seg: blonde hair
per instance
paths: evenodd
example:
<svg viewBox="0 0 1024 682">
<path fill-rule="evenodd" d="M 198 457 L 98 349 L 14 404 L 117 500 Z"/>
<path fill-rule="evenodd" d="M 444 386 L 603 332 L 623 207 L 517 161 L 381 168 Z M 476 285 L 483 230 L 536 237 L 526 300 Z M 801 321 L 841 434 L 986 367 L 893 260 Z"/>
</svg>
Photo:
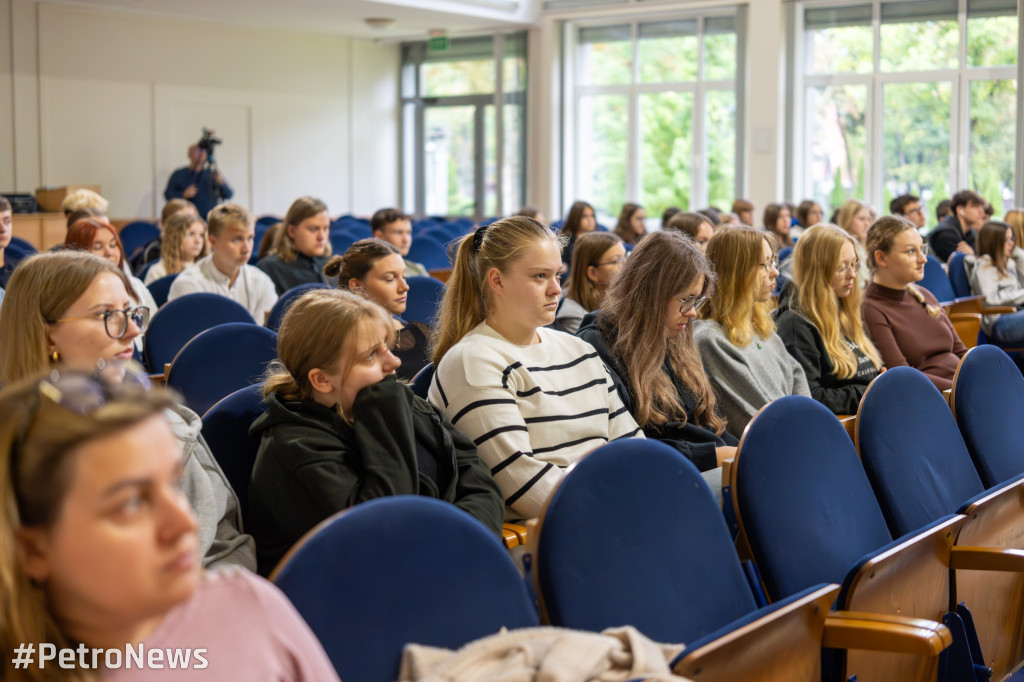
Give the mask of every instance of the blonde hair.
<svg viewBox="0 0 1024 682">
<path fill-rule="evenodd" d="M 589 312 L 598 307 L 604 294 L 589 277 L 587 271 L 590 266 L 596 266 L 601 258 L 606 252 L 617 244 L 622 243 L 622 239 L 613 232 L 594 232 L 582 234 L 578 237 L 573 253 L 569 279 L 566 285 L 566 297 L 575 301 Z"/>
<path fill-rule="evenodd" d="M 672 379 L 664 370 L 665 364 L 678 380 L 690 390 L 696 399 L 696 421 L 719 434 L 725 431 L 726 423 L 715 411 L 716 400 L 695 345 L 691 324 L 675 336 L 667 336 L 665 312 L 671 299 L 700 277 L 705 281 L 700 295 L 706 295 L 714 288 L 715 274 L 708 261 L 689 237 L 677 230 L 662 230 L 649 235 L 638 245 L 611 286 L 601 305 L 600 326 L 609 338 L 611 352 L 628 377 L 633 404 L 631 412 L 639 425 L 661 425 L 671 420 L 686 423 L 686 413 Z"/>
<path fill-rule="evenodd" d="M 762 266 L 763 244 L 767 243 L 775 256 L 776 244 L 770 234 L 748 227 L 723 227 L 714 233 L 707 247 L 707 257 L 711 262 L 718 277 L 718 285 L 700 313 L 701 318 L 717 322 L 722 326 L 730 342 L 739 347 L 745 347 L 753 341 L 755 334 L 762 339 L 769 337 L 775 332 L 775 326 L 770 314 L 770 303 L 756 301 L 756 287 Z"/>
<path fill-rule="evenodd" d="M 827 353 L 834 366 L 832 373 L 841 379 L 850 379 L 857 373 L 858 359 L 846 342 L 847 338 L 870 358 L 876 369 L 882 367 L 881 356 L 865 332 L 861 314 L 861 288 L 855 284 L 848 296 L 839 298 L 831 287 L 831 281 L 839 266 L 843 246 L 849 242 L 856 255 L 856 239 L 836 225 L 819 224 L 806 229 L 797 242 L 793 256 L 795 290 L 794 297 L 794 309 L 808 318 L 821 334 Z"/>
<path fill-rule="evenodd" d="M 432 339 L 432 360 L 437 365 L 450 348 L 486 318 L 490 299 L 486 279 L 487 273 L 494 267 L 505 274 L 511 264 L 523 257 L 524 252 L 536 244 L 553 241 L 561 247 L 565 243 L 540 222 L 526 216 L 512 216 L 497 221 L 462 238 L 440 308 L 438 324 L 434 328 Z"/>
<path fill-rule="evenodd" d="M 137 298 L 124 272 L 108 261 L 83 251 L 65 250 L 34 255 L 22 261 L 12 274 L 0 312 L 0 382 L 8 384 L 40 374 L 49 368 L 51 361 L 47 351 L 47 323 L 61 318 L 101 273 L 114 274 L 124 285 L 130 298 Z"/>
<path fill-rule="evenodd" d="M 1020 247 L 1024 248 L 1024 209 L 1015 207 L 1006 212 L 1003 220 L 1012 228 L 1014 236 L 1015 242 Z"/>
<path fill-rule="evenodd" d="M 870 207 L 865 203 L 856 199 L 850 198 L 843 203 L 838 212 L 836 218 L 836 222 L 840 228 L 848 232 L 851 224 L 858 213 L 862 210 L 868 210 L 870 214 Z"/>
<path fill-rule="evenodd" d="M 109 206 L 107 200 L 97 193 L 91 190 L 85 189 L 78 189 L 67 195 L 62 202 L 62 210 L 66 215 L 83 208 L 93 209 L 98 211 L 106 217 Z"/>
<path fill-rule="evenodd" d="M 277 349 L 279 358 L 268 367 L 263 387 L 264 397 L 275 393 L 282 400 L 308 400 L 313 398 L 314 390 L 309 381 L 309 372 L 314 369 L 327 369 L 333 366 L 346 349 L 350 358 L 356 351 L 355 345 L 359 336 L 376 324 L 386 331 L 388 346 L 394 342 L 394 331 L 390 315 L 380 306 L 344 290 L 336 289 L 313 289 L 299 297 L 286 313 L 278 333 Z"/>
<path fill-rule="evenodd" d="M 295 261 L 297 257 L 294 238 L 287 232 L 290 226 L 297 226 L 305 220 L 327 211 L 326 205 L 319 199 L 305 195 L 295 200 L 290 207 L 275 238 L 272 248 L 282 261 L 289 262 Z M 324 256 L 331 256 L 331 246 L 327 241 Z"/>
<path fill-rule="evenodd" d="M 196 260 L 207 255 L 209 251 L 209 246 L 206 236 L 206 223 L 195 212 L 180 211 L 171 215 L 165 224 L 161 252 L 161 260 L 168 275 L 181 272 L 185 267 L 182 255 L 184 241 L 188 231 L 194 224 L 198 223 L 202 225 L 204 231 L 203 240 L 203 247 Z"/>
<path fill-rule="evenodd" d="M 189 200 L 181 198 L 176 198 L 168 201 L 163 208 L 161 214 L 161 224 L 166 225 L 171 217 L 181 212 L 189 212 L 199 217 L 198 209 Z"/>
<path fill-rule="evenodd" d="M 208 214 L 208 236 L 219 237 L 223 229 L 229 226 L 251 227 L 255 224 L 251 213 L 241 205 L 233 203 L 216 205 Z"/>
<path fill-rule="evenodd" d="M 35 375 L 0 392 L 0 652 L 4 659 L 0 666 L 0 678 L 36 682 L 99 680 L 99 672 L 86 669 L 43 670 L 31 665 L 15 672 L 11 654 L 21 642 L 49 642 L 60 648 L 74 646 L 62 629 L 56 614 L 52 613 L 43 587 L 37 584 L 24 572 L 19 557 L 17 534 L 22 528 L 51 529 L 58 520 L 63 502 L 73 482 L 75 456 L 78 448 L 85 443 L 132 426 L 158 414 L 173 404 L 169 395 L 158 389 L 121 395 L 115 386 L 114 394 L 101 408 L 86 416 L 59 407 L 41 394 Z"/>
<path fill-rule="evenodd" d="M 891 250 L 895 237 L 908 230 L 918 230 L 915 225 L 903 216 L 887 215 L 876 220 L 868 230 L 865 247 L 867 252 L 869 270 L 874 274 L 877 270 L 877 263 L 875 257 L 876 250 L 888 254 Z M 928 304 L 921 290 L 913 284 L 909 284 L 906 289 L 908 294 L 924 308 L 929 316 L 937 318 L 942 312 L 940 307 Z"/>
</svg>

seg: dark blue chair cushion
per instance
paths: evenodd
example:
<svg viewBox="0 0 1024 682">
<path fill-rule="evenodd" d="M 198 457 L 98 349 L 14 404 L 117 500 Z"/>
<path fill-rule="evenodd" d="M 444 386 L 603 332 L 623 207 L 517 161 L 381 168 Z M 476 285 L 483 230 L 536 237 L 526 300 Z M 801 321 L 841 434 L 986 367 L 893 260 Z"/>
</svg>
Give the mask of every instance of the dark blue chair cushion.
<svg viewBox="0 0 1024 682">
<path fill-rule="evenodd" d="M 972 295 L 970 283 L 965 266 L 965 254 L 958 252 L 953 252 L 949 258 L 948 267 L 948 279 L 956 296 L 959 297 L 966 297 Z"/>
<path fill-rule="evenodd" d="M 251 425 L 266 409 L 260 385 L 253 385 L 238 390 L 216 403 L 202 418 L 202 434 L 216 460 L 225 474 L 239 501 L 243 520 L 248 516 L 248 489 L 250 477 L 260 443 L 260 438 L 251 436 L 249 430 Z"/>
<path fill-rule="evenodd" d="M 979 346 L 970 350 L 962 361 L 956 377 L 954 409 L 958 427 L 985 487 L 996 486 L 1024 474 L 1024 378 L 1015 364 L 1000 348 L 992 346 Z"/>
<path fill-rule="evenodd" d="M 447 269 L 451 267 L 446 248 L 445 243 L 430 236 L 415 236 L 408 254 L 408 259 L 421 264 L 429 270 L 442 269 Z"/>
<path fill-rule="evenodd" d="M 282 293 L 278 300 L 272 308 L 267 321 L 266 327 L 274 331 L 278 331 L 287 311 L 294 302 L 302 295 L 308 291 L 314 289 L 324 289 L 329 288 L 326 284 L 320 283 L 305 283 L 292 288 Z"/>
<path fill-rule="evenodd" d="M 180 273 L 175 273 L 165 276 L 154 281 L 147 286 L 158 307 L 161 308 L 166 304 L 169 296 L 169 291 L 171 286 Z"/>
<path fill-rule="evenodd" d="M 421 398 L 426 399 L 429 389 L 430 384 L 435 374 L 435 366 L 433 362 L 430 362 L 422 368 L 413 378 L 410 385 L 413 392 Z"/>
<path fill-rule="evenodd" d="M 552 624 L 572 628 L 597 631 L 629 623 L 657 642 L 690 642 L 757 609 L 719 506 L 695 466 L 673 448 L 656 441 L 625 439 L 602 446 L 577 464 L 553 495 L 542 520 L 536 563 L 539 584 Z"/>
<path fill-rule="evenodd" d="M 858 445 L 863 464 L 893 536 L 899 536 L 917 530 L 954 511 L 966 500 L 982 492 L 984 488 L 945 398 L 924 374 L 910 367 L 896 367 L 888 370 L 875 379 L 863 397 L 858 417 Z"/>
<path fill-rule="evenodd" d="M 445 284 L 431 276 L 412 276 L 407 278 L 409 289 L 407 296 L 407 307 L 402 317 L 407 320 L 421 323 L 432 326 L 436 320 L 445 289 Z"/>
<path fill-rule="evenodd" d="M 211 293 L 193 293 L 176 299 L 163 306 L 153 317 L 145 336 L 145 349 L 146 363 L 150 371 L 157 374 L 163 373 L 165 364 L 173 361 L 178 352 L 197 334 L 219 324 L 238 322 L 255 323 L 249 312 L 238 303 L 226 297 Z M 162 278 L 154 282 L 154 286 L 166 279 Z"/>
<path fill-rule="evenodd" d="M 930 291 L 936 298 L 939 302 L 947 302 L 952 301 L 957 297 L 943 267 L 941 262 L 932 255 L 928 255 L 926 260 L 924 278 L 918 283 L 922 286 Z"/>
<path fill-rule="evenodd" d="M 199 334 L 185 345 L 176 357 L 166 380 L 167 386 L 176 390 L 183 395 L 186 405 L 198 414 L 203 415 L 216 403 L 236 390 L 261 382 L 267 365 L 277 357 L 277 334 L 270 330 L 250 323 L 229 323 L 216 326 Z"/>
<path fill-rule="evenodd" d="M 854 561 L 893 540 L 846 429 L 826 407 L 809 397 L 788 395 L 765 406 L 749 424 L 741 440 L 733 493 L 739 517 L 771 600 L 790 596 L 822 582 L 840 582 Z"/>
<path fill-rule="evenodd" d="M 409 642 L 454 649 L 505 628 L 538 626 L 538 619 L 525 586 L 507 552 L 495 535 L 465 512 L 448 503 L 419 496 L 393 496 L 362 503 L 326 521 L 296 550 L 274 579 L 318 637 L 342 679 L 364 682 L 391 682 L 397 678 L 402 648 Z"/>
<path fill-rule="evenodd" d="M 131 261 L 142 249 L 147 244 L 161 235 L 159 229 L 154 223 L 143 221 L 136 221 L 126 225 L 119 231 L 119 237 L 123 247 L 124 258 Z"/>
</svg>

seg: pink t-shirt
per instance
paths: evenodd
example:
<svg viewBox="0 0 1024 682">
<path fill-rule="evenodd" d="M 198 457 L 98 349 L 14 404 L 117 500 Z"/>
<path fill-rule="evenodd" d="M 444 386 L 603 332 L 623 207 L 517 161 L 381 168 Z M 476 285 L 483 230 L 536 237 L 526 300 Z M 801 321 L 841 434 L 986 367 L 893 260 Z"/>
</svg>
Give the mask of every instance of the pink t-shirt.
<svg viewBox="0 0 1024 682">
<path fill-rule="evenodd" d="M 144 643 L 147 667 L 139 670 L 132 660 L 132 669 L 127 669 L 123 659 L 119 669 L 106 671 L 104 679 L 110 682 L 131 682 L 172 679 L 176 682 L 210 682 L 222 680 L 244 680 L 248 682 L 338 682 L 337 674 L 318 640 L 285 596 L 269 582 L 243 570 L 229 569 L 207 573 L 192 598 L 171 610 Z M 150 651 L 163 649 L 162 670 L 148 667 Z M 170 667 L 170 653 L 179 650 L 176 669 Z M 187 668 L 181 664 L 186 649 L 192 649 Z M 196 649 L 208 665 L 199 669 L 203 662 L 196 658 Z"/>
</svg>

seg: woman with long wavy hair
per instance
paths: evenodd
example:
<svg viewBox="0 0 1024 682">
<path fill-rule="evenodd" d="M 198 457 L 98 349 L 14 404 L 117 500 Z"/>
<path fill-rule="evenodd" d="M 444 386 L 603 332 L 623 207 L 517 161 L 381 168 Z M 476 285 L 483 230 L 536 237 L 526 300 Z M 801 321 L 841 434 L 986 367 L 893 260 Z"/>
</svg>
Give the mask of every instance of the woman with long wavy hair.
<svg viewBox="0 0 1024 682">
<path fill-rule="evenodd" d="M 866 333 L 861 316 L 861 291 L 856 281 L 860 266 L 853 237 L 837 226 L 819 223 L 804 231 L 794 250 L 794 285 L 791 297 L 781 302 L 776 312 L 776 325 L 787 349 L 803 368 L 813 397 L 837 414 L 856 414 L 860 400 L 868 385 L 878 374 L 882 366 L 881 357 Z"/>
<path fill-rule="evenodd" d="M 707 255 L 718 277 L 718 283 L 694 326 L 694 336 L 707 373 L 716 389 L 722 412 L 732 433 L 740 433 L 760 408 L 779 397 L 796 394 L 809 396 L 810 392 L 803 370 L 787 351 L 770 315 L 770 303 L 779 267 L 774 240 L 769 234 L 752 227 L 721 228 L 709 241 Z"/>
<path fill-rule="evenodd" d="M 636 248 L 607 294 L 599 310 L 587 316 L 577 335 L 594 346 L 612 372 L 620 396 L 647 437 L 665 441 L 683 453 L 703 472 L 719 467 L 723 459 L 733 456 L 737 439 L 726 431 L 725 420 L 716 413 L 716 399 L 693 339 L 692 321 L 714 287 L 715 275 L 710 265 L 690 238 L 675 229 L 652 233 Z"/>
</svg>

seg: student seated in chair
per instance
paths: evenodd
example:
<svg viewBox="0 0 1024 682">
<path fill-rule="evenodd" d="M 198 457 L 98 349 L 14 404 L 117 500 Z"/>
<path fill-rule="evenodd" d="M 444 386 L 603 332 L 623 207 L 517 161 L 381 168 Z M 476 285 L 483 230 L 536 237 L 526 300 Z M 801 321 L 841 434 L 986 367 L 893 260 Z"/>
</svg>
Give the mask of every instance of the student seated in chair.
<svg viewBox="0 0 1024 682">
<path fill-rule="evenodd" d="M 319 289 L 304 293 L 287 311 L 279 332 L 278 347 L 280 362 L 271 366 L 263 388 L 267 411 L 252 424 L 251 433 L 262 437 L 249 489 L 250 528 L 256 539 L 260 574 L 268 574 L 296 541 L 329 515 L 369 499 L 388 495 L 417 494 L 449 501 L 472 515 L 497 534 L 501 527 L 502 502 L 497 487 L 470 440 L 453 427 L 439 412 L 393 376 L 400 363 L 390 350 L 395 336 L 390 316 L 383 308 L 346 291 Z"/>
<path fill-rule="evenodd" d="M 306 283 L 325 283 L 324 268 L 332 250 L 328 238 L 330 220 L 326 205 L 318 199 L 306 196 L 295 200 L 289 209 L 274 243 L 274 253 L 262 258 L 256 266 L 270 276 L 279 295 L 292 288 Z"/>
<path fill-rule="evenodd" d="M 1019 310 L 1024 304 L 1024 251 L 1015 245 L 1013 229 L 1009 224 L 998 221 L 990 221 L 983 226 L 978 236 L 978 257 L 971 274 L 971 293 L 984 296 L 984 307 L 1012 306 L 1019 312 L 982 316 L 982 330 L 995 342 L 1002 345 L 1024 345 L 1024 311 Z"/>
<path fill-rule="evenodd" d="M 273 281 L 262 270 L 247 264 L 252 251 L 255 231 L 252 216 L 243 206 L 228 203 L 219 205 L 209 212 L 208 224 L 211 253 L 197 262 L 195 266 L 184 271 L 176 278 L 170 289 L 168 301 L 193 293 L 204 292 L 219 294 L 238 302 L 248 310 L 258 324 L 265 324 L 268 315 L 278 297 Z"/>
<path fill-rule="evenodd" d="M 787 352 L 771 318 L 769 308 L 779 267 L 773 238 L 768 233 L 746 227 L 720 228 L 709 241 L 707 255 L 717 275 L 717 284 L 694 326 L 694 337 L 706 371 L 716 389 L 721 410 L 731 434 L 742 433 L 748 422 L 761 407 L 775 399 L 789 395 L 811 395 L 803 369 Z"/>
<path fill-rule="evenodd" d="M 412 226 L 410 217 L 394 208 L 384 208 L 375 212 L 371 219 L 371 227 L 374 238 L 390 243 L 398 250 L 405 261 L 408 276 L 428 276 L 429 272 L 422 264 L 412 261 L 407 258 L 412 242 Z"/>
<path fill-rule="evenodd" d="M 161 256 L 147 271 L 144 281 L 147 285 L 165 276 L 181 272 L 195 265 L 197 261 L 209 254 L 206 223 L 193 211 L 181 211 L 172 215 L 163 227 L 163 234 L 161 238 Z"/>
<path fill-rule="evenodd" d="M 622 240 L 614 232 L 589 232 L 578 238 L 574 252 L 571 272 L 557 309 L 553 328 L 572 334 L 576 333 L 584 316 L 599 307 L 605 294 L 626 260 L 626 251 Z"/>
<path fill-rule="evenodd" d="M 134 682 L 153 678 L 146 666 L 131 665 L 127 645 L 151 664 L 173 667 L 172 661 L 189 670 L 169 671 L 169 677 L 281 681 L 338 680 L 333 667 L 315 636 L 277 588 L 245 570 L 203 571 L 201 529 L 182 490 L 182 479 L 189 477 L 179 441 L 165 417 L 179 410 L 166 392 L 132 381 L 124 368 L 108 365 L 100 375 L 57 366 L 40 379 L 27 379 L 0 392 L 0 552 L 3 595 L 0 599 L 0 648 L 9 653 L 21 643 L 42 642 L 79 650 L 71 662 L 31 663 L 19 670 L 8 655 L 0 665 L 2 678 L 24 682 L 101 679 L 116 682 Z M 111 266 L 99 276 L 126 298 L 122 277 Z M 105 326 L 101 318 L 87 317 L 69 324 Z"/>
<path fill-rule="evenodd" d="M 677 230 L 663 230 L 649 235 L 636 247 L 597 311 L 587 316 L 577 335 L 595 348 L 613 374 L 620 396 L 647 437 L 664 441 L 679 450 L 703 472 L 715 470 L 725 458 L 734 456 L 737 439 L 727 431 L 725 421 L 716 411 L 716 399 L 694 343 L 691 323 L 713 289 L 715 277 L 710 265 L 691 238 Z"/>
<path fill-rule="evenodd" d="M 12 279 L 0 315 L 0 382 L 6 385 L 44 373 L 56 364 L 91 372 L 98 364 L 132 359 L 134 339 L 145 331 L 152 311 L 139 305 L 121 270 L 107 261 L 79 251 L 65 250 L 31 257 L 22 262 Z M 183 405 L 176 404 L 165 413 L 184 455 L 182 489 L 198 515 L 198 550 L 206 567 L 232 564 L 255 570 L 255 554 L 251 538 L 241 532 L 242 524 L 237 498 L 201 435 L 201 418 Z"/>
<path fill-rule="evenodd" d="M 327 264 L 324 274 L 331 280 L 337 279 L 339 289 L 345 289 L 382 307 L 392 315 L 392 324 L 396 335 L 393 353 L 402 362 L 396 371 L 397 377 L 408 382 L 429 362 L 429 327 L 419 322 L 409 322 L 400 317 L 406 310 L 410 288 L 406 280 L 407 274 L 406 265 L 398 249 L 388 242 L 376 239 L 365 239 L 356 242 L 348 248 L 344 254 L 333 256 Z"/>
<path fill-rule="evenodd" d="M 856 279 L 860 268 L 854 238 L 836 225 L 817 224 L 804 231 L 794 250 L 793 259 L 794 283 L 785 288 L 775 313 L 778 332 L 790 354 L 799 362 L 805 373 L 812 396 L 836 414 L 856 415 L 860 400 L 868 386 L 882 368 L 881 357 L 866 333 L 861 316 L 861 291 Z"/>
<path fill-rule="evenodd" d="M 606 441 L 644 435 L 619 398 L 609 373 L 594 348 L 578 338 L 547 328 L 553 322 L 560 292 L 561 242 L 545 225 L 527 217 L 513 216 L 480 228 L 462 239 L 441 307 L 433 358 L 437 368 L 428 398 L 452 420 L 455 426 L 476 442 L 482 459 L 491 469 L 505 499 L 508 519 L 538 517 L 547 499 L 562 478 L 563 470 Z"/>
<path fill-rule="evenodd" d="M 14 270 L 17 261 L 9 254 L 5 253 L 12 240 L 13 234 L 12 208 L 10 202 L 4 197 L 0 195 L 0 289 L 4 288 Z"/>
</svg>

